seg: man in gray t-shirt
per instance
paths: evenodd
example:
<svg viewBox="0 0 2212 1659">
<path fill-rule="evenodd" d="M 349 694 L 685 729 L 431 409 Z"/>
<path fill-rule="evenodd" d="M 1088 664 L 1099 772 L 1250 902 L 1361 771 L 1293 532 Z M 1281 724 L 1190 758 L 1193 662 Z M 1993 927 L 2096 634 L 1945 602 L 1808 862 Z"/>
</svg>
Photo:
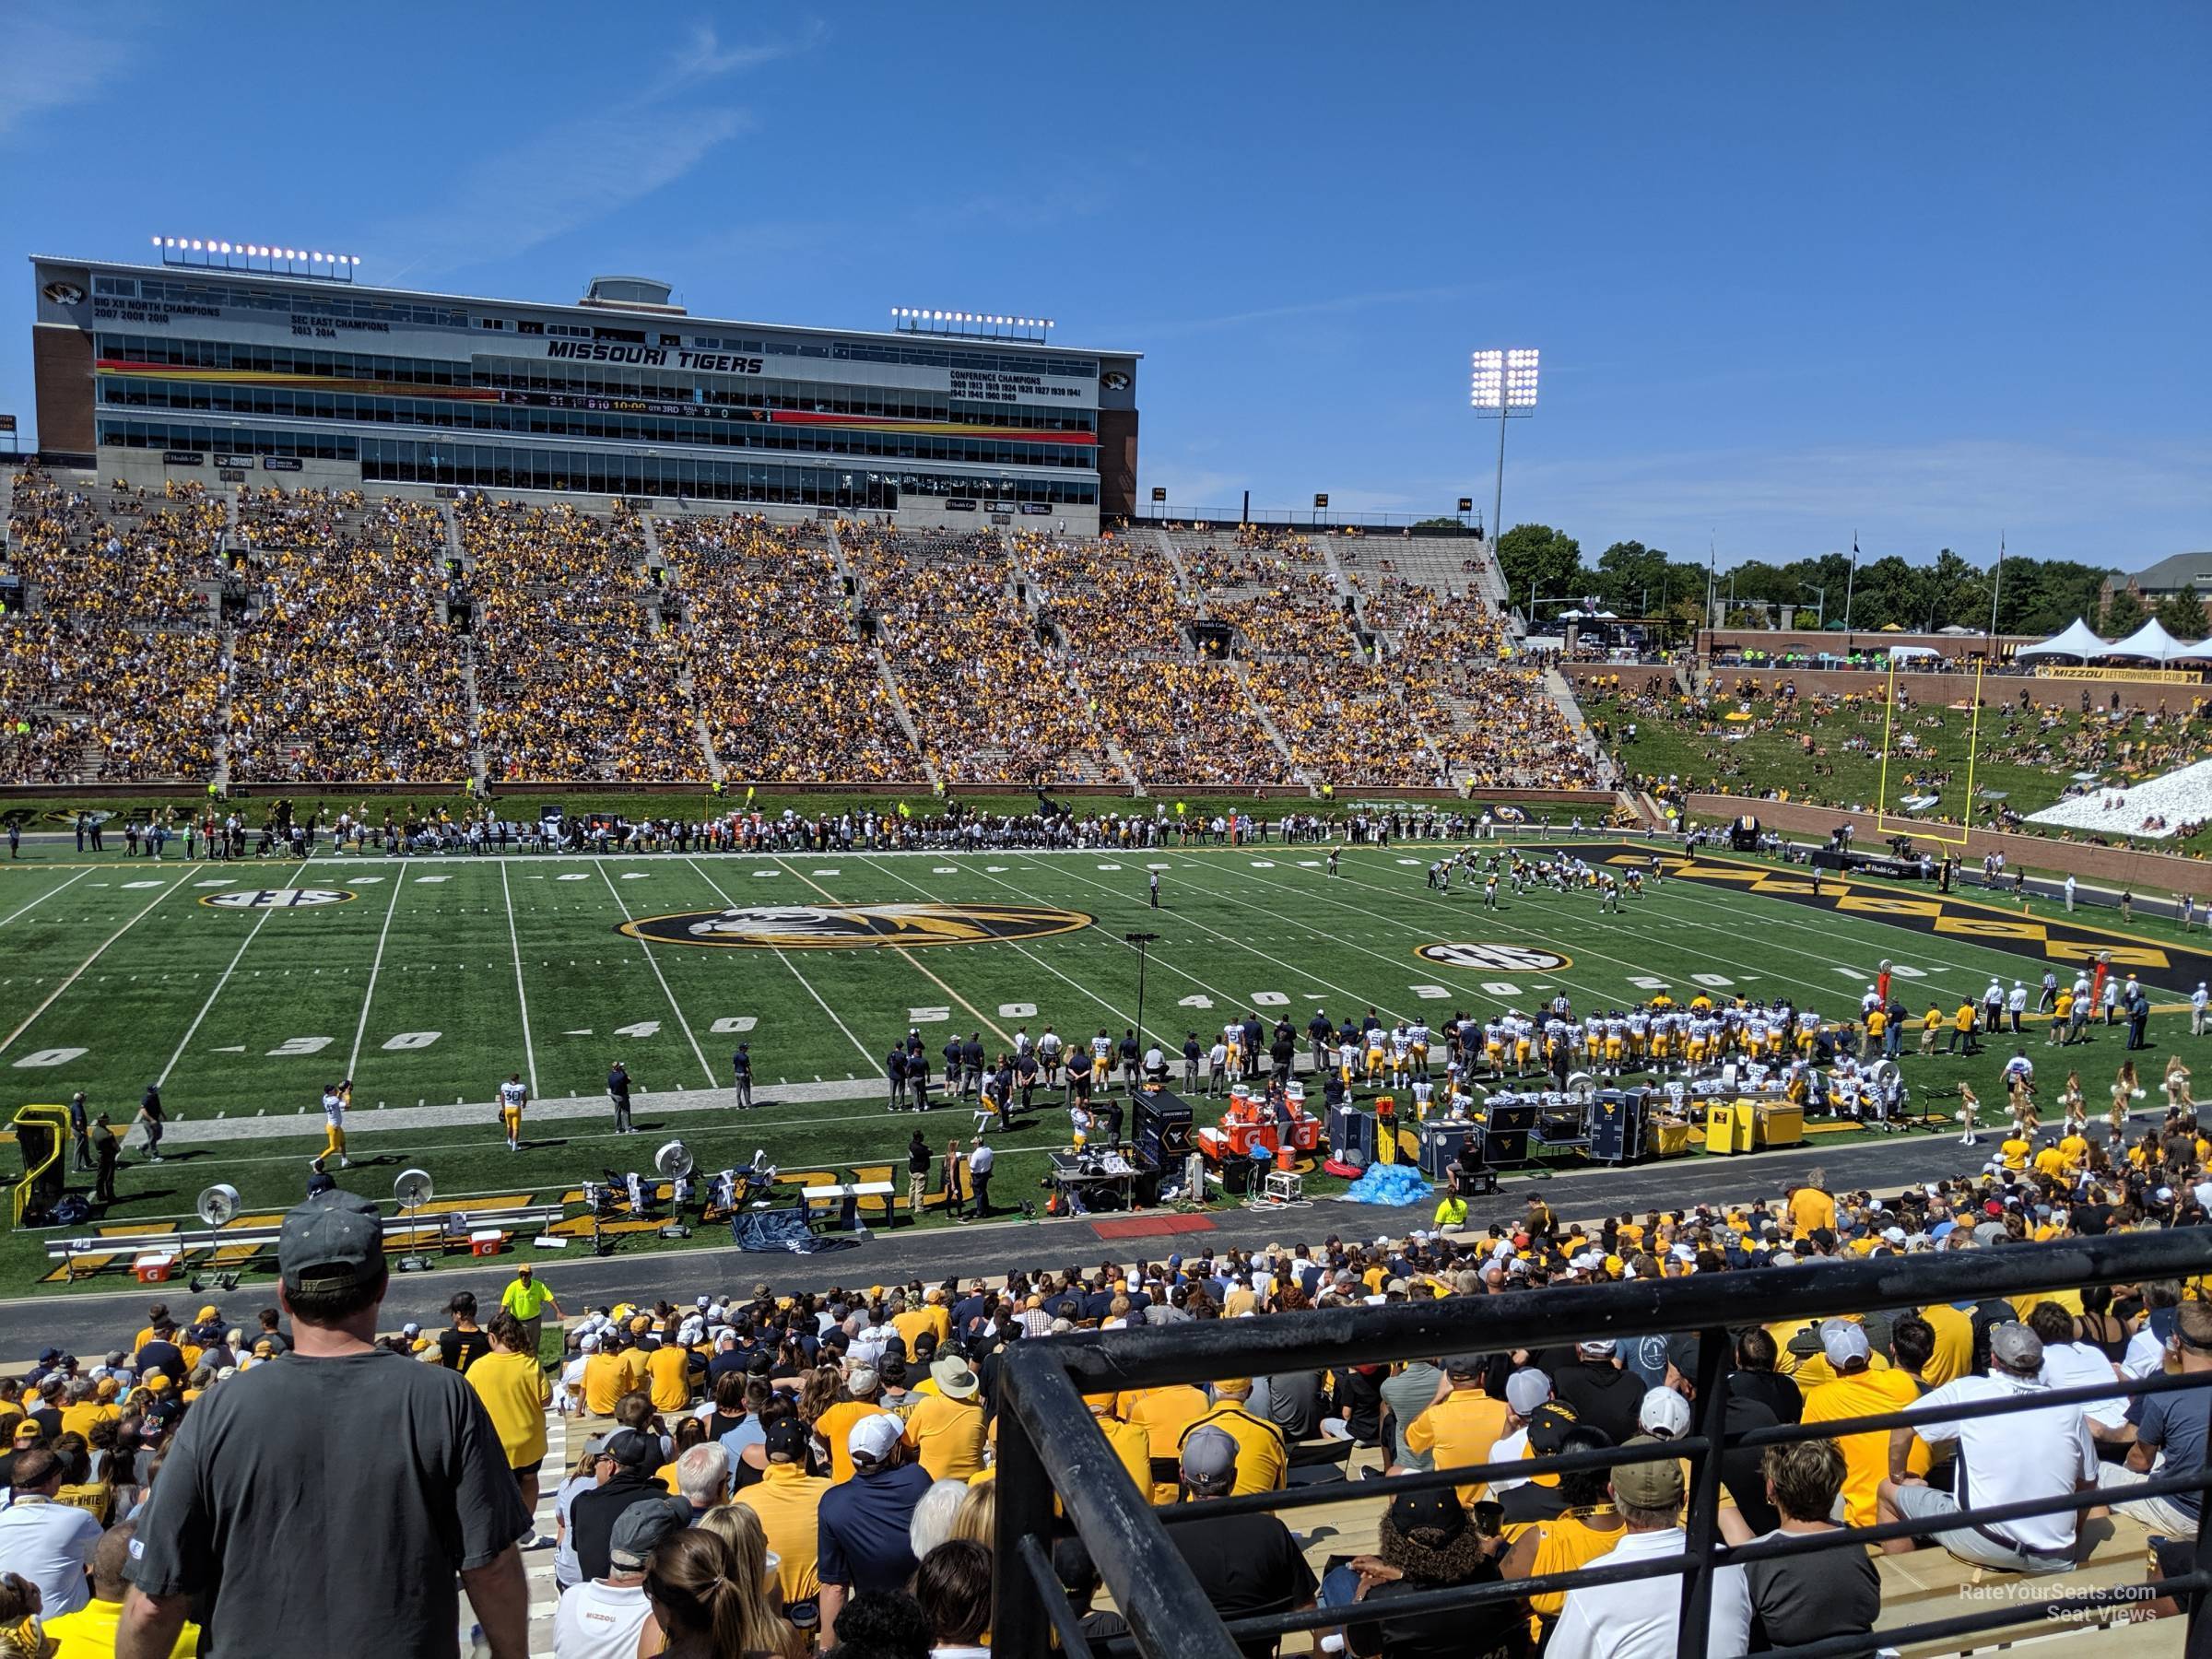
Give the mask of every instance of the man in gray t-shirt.
<svg viewBox="0 0 2212 1659">
<path fill-rule="evenodd" d="M 1433 1466 L 1431 1453 L 1410 1453 L 1405 1443 L 1405 1430 L 1436 1399 L 1443 1374 L 1438 1364 L 1426 1360 L 1414 1360 L 1380 1387 L 1381 1395 L 1391 1415 L 1390 1430 L 1392 1466 L 1427 1469 Z"/>
<path fill-rule="evenodd" d="M 517 1542 L 530 1524 L 498 1435 L 475 1392 L 457 1372 L 414 1362 L 374 1347 L 377 1312 L 388 1285 L 379 1216 L 364 1199 L 337 1190 L 310 1199 L 287 1215 L 279 1239 L 280 1296 L 294 1323 L 295 1351 L 216 1385 L 186 1412 L 132 1544 L 118 1659 L 167 1656 L 190 1607 L 203 1606 L 206 1650 L 234 1659 L 360 1652 L 366 1640 L 383 1654 L 454 1654 L 458 1644 L 458 1574 L 494 1656 L 523 1659 L 527 1650 L 527 1595 Z"/>
</svg>

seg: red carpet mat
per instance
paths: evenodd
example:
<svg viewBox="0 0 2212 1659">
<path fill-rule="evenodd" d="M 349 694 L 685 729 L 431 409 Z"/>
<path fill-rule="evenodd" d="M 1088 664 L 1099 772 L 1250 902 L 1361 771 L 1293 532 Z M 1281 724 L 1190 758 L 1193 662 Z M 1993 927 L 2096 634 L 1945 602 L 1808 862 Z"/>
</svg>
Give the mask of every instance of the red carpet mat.
<svg viewBox="0 0 2212 1659">
<path fill-rule="evenodd" d="M 1164 1214 L 1135 1217 L 1092 1222 L 1094 1234 L 1103 1240 L 1207 1231 L 1216 1230 L 1216 1223 L 1207 1216 L 1193 1214 Z"/>
</svg>

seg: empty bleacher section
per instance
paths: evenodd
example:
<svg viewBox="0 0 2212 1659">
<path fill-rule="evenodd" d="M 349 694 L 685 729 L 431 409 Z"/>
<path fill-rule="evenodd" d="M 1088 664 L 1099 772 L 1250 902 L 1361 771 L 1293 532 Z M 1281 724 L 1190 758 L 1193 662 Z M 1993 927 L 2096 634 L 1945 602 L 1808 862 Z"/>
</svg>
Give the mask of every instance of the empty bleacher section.
<svg viewBox="0 0 2212 1659">
<path fill-rule="evenodd" d="M 471 499 L 459 512 L 463 545 L 471 565 L 483 747 L 491 778 L 702 779 L 708 773 L 695 723 L 677 682 L 682 665 L 678 643 L 657 627 L 659 591 L 644 573 L 644 535 L 634 514 L 598 517 L 569 508 L 527 507 Z"/>
<path fill-rule="evenodd" d="M 8 735 L 4 756 L 8 777 L 31 780 L 79 777 L 136 782 L 206 774 L 214 764 L 222 690 L 222 648 L 215 626 L 227 508 L 224 501 L 182 486 L 167 492 L 65 486 L 28 471 L 16 480 L 0 577 L 21 582 L 21 599 L 0 620 L 0 709 Z"/>
<path fill-rule="evenodd" d="M 314 489 L 214 496 L 65 485 L 31 470 L 13 486 L 0 618 L 0 778 L 9 782 L 638 780 L 1047 784 L 1561 787 L 1596 781 L 1566 708 L 1517 660 L 1464 539 L 1310 535 L 1277 526 L 1150 526 L 1122 536 L 1076 540 L 1043 530 L 912 531 L 861 521 L 781 523 L 758 515 L 647 517 L 486 499 L 433 502 Z"/>
<path fill-rule="evenodd" d="M 241 502 L 237 532 L 248 549 L 246 573 L 255 603 L 234 636 L 229 758 L 232 780 L 353 779 L 384 781 L 454 779 L 469 775 L 472 760 L 464 656 L 447 621 L 446 522 L 435 505 L 402 500 L 371 501 L 353 491 L 249 492 Z"/>
<path fill-rule="evenodd" d="M 729 777 L 749 779 L 804 777 L 825 771 L 839 777 L 870 781 L 912 780 L 923 771 L 876 669 L 873 654 L 855 633 L 836 559 L 818 527 L 741 517 L 662 519 L 656 532 L 685 619 L 677 632 L 714 752 Z"/>
</svg>

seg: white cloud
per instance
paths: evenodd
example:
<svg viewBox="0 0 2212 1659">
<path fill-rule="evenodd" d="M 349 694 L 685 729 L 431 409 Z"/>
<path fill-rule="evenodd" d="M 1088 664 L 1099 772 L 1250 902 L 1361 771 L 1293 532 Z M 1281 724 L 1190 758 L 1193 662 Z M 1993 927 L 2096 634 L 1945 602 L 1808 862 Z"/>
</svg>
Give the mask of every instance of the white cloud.
<svg viewBox="0 0 2212 1659">
<path fill-rule="evenodd" d="M 384 225 L 367 238 L 402 261 L 389 281 L 406 272 L 432 274 L 524 252 L 618 210 L 684 177 L 710 152 L 749 124 L 743 112 L 668 112 L 651 121 L 629 110 L 567 123 L 470 166 L 437 206 Z"/>
<path fill-rule="evenodd" d="M 6 51 L 0 53 L 0 139 L 6 139 L 44 113 L 77 104 L 113 88 L 113 74 L 123 61 L 126 44 L 145 44 L 138 24 L 109 20 L 100 27 L 73 29 L 49 20 L 16 15 L 6 21 Z"/>
<path fill-rule="evenodd" d="M 700 23 L 660 76 L 637 97 L 595 114 L 541 130 L 465 169 L 447 194 L 429 208 L 397 218 L 365 238 L 388 250 L 398 264 L 388 281 L 409 273 L 430 275 L 518 253 L 602 218 L 684 178 L 717 147 L 749 128 L 752 118 L 741 108 L 714 102 L 711 83 L 810 48 L 827 33 L 818 20 L 792 41 L 725 47 L 712 24 Z"/>
</svg>

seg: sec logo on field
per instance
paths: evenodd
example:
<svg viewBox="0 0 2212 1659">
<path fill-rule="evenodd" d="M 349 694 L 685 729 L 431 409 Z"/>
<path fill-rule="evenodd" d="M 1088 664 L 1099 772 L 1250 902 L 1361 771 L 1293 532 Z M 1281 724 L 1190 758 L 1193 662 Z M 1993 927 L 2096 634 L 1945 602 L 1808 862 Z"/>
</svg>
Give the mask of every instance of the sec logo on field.
<svg viewBox="0 0 2212 1659">
<path fill-rule="evenodd" d="M 1036 938 L 1091 925 L 1094 918 L 1085 913 L 1018 904 L 947 904 L 918 902 L 812 906 L 756 906 L 638 918 L 615 929 L 629 936 L 663 943 L 771 949 L 912 947 Z"/>
<path fill-rule="evenodd" d="M 198 901 L 203 905 L 218 908 L 249 910 L 307 908 L 351 901 L 359 896 L 351 890 L 311 888 L 289 888 L 279 889 L 244 889 L 222 892 L 204 897 Z"/>
<path fill-rule="evenodd" d="M 1420 959 L 1443 966 L 1460 969 L 1532 972 L 1549 971 L 1572 966 L 1571 957 L 1532 947 L 1493 943 L 1434 943 L 1418 947 L 1414 953 Z"/>
</svg>

